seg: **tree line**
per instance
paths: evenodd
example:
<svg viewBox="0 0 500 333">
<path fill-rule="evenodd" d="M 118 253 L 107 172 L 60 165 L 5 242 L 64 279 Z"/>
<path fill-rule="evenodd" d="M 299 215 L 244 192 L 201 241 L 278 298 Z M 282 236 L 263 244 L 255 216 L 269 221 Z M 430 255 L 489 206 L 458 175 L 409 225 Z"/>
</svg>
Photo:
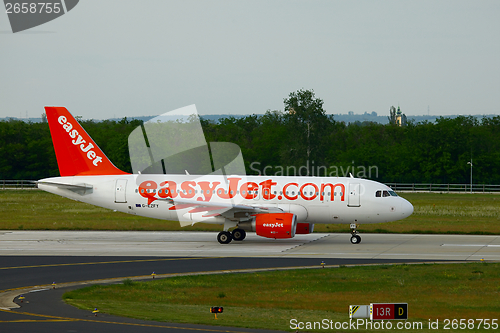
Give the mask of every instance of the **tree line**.
<svg viewBox="0 0 500 333">
<path fill-rule="evenodd" d="M 221 119 L 217 122 L 200 118 L 207 142 L 231 142 L 240 145 L 247 174 L 276 175 L 352 176 L 368 178 L 382 182 L 419 183 L 468 183 L 470 179 L 470 165 L 466 163 L 472 160 L 474 184 L 500 184 L 500 116 L 478 119 L 472 116 L 461 116 L 454 118 L 439 117 L 435 122 L 409 122 L 404 126 L 366 122 L 347 123 L 335 121 L 334 116 L 325 113 L 322 100 L 316 97 L 312 90 L 299 90 L 284 98 L 284 111 L 269 111 L 260 116 L 252 115 L 241 118 L 230 117 Z M 28 123 L 18 120 L 0 121 L 0 179 L 39 179 L 59 175 L 48 123 Z M 132 130 L 141 125 L 141 121 L 124 118 L 120 121 L 84 121 L 80 123 L 115 165 L 124 171 L 132 172 L 128 152 L 128 136 Z"/>
</svg>

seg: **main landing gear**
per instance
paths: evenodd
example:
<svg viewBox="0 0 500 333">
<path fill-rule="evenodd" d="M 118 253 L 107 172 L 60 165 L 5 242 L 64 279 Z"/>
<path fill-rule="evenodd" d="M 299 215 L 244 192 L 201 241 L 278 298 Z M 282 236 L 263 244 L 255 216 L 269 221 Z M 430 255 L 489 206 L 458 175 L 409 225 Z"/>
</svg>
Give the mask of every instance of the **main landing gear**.
<svg viewBox="0 0 500 333">
<path fill-rule="evenodd" d="M 232 231 L 232 236 L 235 241 L 242 241 L 246 236 L 246 231 L 242 229 L 238 228 Z"/>
<path fill-rule="evenodd" d="M 242 229 L 238 228 L 236 229 L 235 229 L 231 232 L 227 231 L 223 231 L 218 234 L 217 239 L 219 243 L 223 244 L 227 244 L 231 242 L 233 240 L 238 241 L 242 241 L 246 236 L 246 231 Z"/>
<path fill-rule="evenodd" d="M 351 235 L 352 235 L 350 240 L 352 244 L 358 244 L 361 242 L 361 238 L 358 234 L 357 228 L 357 224 L 355 223 L 351 223 L 350 226 L 351 231 Z"/>
</svg>

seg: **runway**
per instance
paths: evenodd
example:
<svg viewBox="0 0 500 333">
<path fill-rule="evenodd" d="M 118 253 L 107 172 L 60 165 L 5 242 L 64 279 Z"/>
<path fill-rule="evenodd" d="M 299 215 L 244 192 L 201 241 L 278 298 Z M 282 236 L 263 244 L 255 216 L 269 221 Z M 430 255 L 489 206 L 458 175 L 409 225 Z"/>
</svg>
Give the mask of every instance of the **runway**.
<svg viewBox="0 0 500 333">
<path fill-rule="evenodd" d="M 68 306 L 61 299 L 61 295 L 67 290 L 83 285 L 110 281 L 105 279 L 117 278 L 119 282 L 126 277 L 150 279 L 152 271 L 158 274 L 190 274 L 200 272 L 226 272 L 240 270 L 297 267 L 319 267 L 322 261 L 329 265 L 372 264 L 429 261 L 472 261 L 481 260 L 500 261 L 500 236 L 490 236 L 363 234 L 361 243 L 356 245 L 349 243 L 350 234 L 319 234 L 301 235 L 289 240 L 272 240 L 249 234 L 244 241 L 221 245 L 216 240 L 216 233 L 198 232 L 113 232 L 73 231 L 1 231 L 0 236 L 0 291 L 10 290 L 10 294 L 0 292 L 0 309 L 5 302 L 12 304 L 13 295 L 33 290 L 25 295 L 26 299 L 19 309 L 0 310 L 0 331 L 81 332 L 108 333 L 110 329 L 122 332 L 201 332 L 262 332 L 266 331 L 226 327 L 150 322 L 110 316 L 105 314 L 94 317 L 91 313 Z M 58 287 L 53 291 L 50 286 L 54 281 Z"/>
<path fill-rule="evenodd" d="M 500 260 L 500 236 L 397 234 L 361 234 L 362 242 L 356 245 L 350 244 L 350 234 L 318 234 L 298 235 L 294 238 L 278 240 L 263 238 L 250 233 L 244 241 L 221 245 L 216 240 L 216 232 L 153 232 L 57 231 L 2 231 L 0 235 L 0 256 L 23 255 L 35 256 L 42 255 L 51 256 L 58 255 L 119 256 L 236 257 L 330 258 L 386 259 L 441 260 Z"/>
<path fill-rule="evenodd" d="M 166 330 L 177 333 L 206 332 L 265 332 L 267 331 L 227 327 L 223 327 L 144 321 L 112 316 L 101 313 L 95 318 L 90 311 L 80 310 L 66 304 L 61 300 L 62 294 L 68 290 L 91 284 L 113 282 L 106 279 L 119 276 L 115 283 L 129 277 L 151 279 L 150 273 L 154 271 L 160 276 L 164 274 L 181 274 L 201 272 L 227 272 L 252 269 L 270 269 L 307 266 L 319 268 L 321 262 L 319 258 L 212 258 L 208 257 L 202 258 L 120 257 L 88 257 L 68 256 L 64 257 L 48 256 L 2 256 L 0 260 L 0 285 L 2 290 L 15 289 L 0 294 L 0 307 L 11 304 L 15 295 L 22 294 L 26 297 L 22 304 L 17 297 L 15 303 L 21 307 L 10 310 L 0 310 L 0 332 L 82 332 L 107 333 L 111 330 L 127 333 L 138 332 L 162 332 Z M 346 265 L 370 263 L 383 263 L 394 262 L 394 260 L 342 259 L 324 259 L 328 265 Z M 52 289 L 52 282 L 56 282 L 56 290 Z M 72 287 L 67 287 L 67 283 L 72 283 Z M 288 327 L 284 323 L 284 330 Z"/>
</svg>

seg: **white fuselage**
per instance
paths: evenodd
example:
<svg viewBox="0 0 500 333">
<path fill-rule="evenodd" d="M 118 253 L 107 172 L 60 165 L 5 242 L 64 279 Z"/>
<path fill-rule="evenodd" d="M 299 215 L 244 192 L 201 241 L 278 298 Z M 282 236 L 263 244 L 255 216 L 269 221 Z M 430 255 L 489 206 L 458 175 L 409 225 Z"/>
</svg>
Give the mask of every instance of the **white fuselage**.
<svg viewBox="0 0 500 333">
<path fill-rule="evenodd" d="M 202 202 L 214 204 L 254 206 L 277 209 L 297 215 L 297 222 L 320 223 L 328 224 L 335 223 L 358 223 L 362 224 L 388 222 L 402 219 L 412 214 L 413 206 L 406 200 L 398 196 L 386 185 L 366 179 L 339 177 L 294 177 L 272 176 L 218 176 L 214 175 L 198 176 L 193 175 L 132 174 L 128 175 L 82 176 L 48 178 L 39 181 L 38 187 L 43 190 L 72 199 L 126 213 L 159 219 L 224 224 L 226 219 L 223 215 L 211 216 L 205 212 L 189 213 L 190 208 L 182 208 L 172 209 L 174 204 L 167 199 Z M 51 184 L 86 185 L 86 190 L 77 191 Z"/>
</svg>

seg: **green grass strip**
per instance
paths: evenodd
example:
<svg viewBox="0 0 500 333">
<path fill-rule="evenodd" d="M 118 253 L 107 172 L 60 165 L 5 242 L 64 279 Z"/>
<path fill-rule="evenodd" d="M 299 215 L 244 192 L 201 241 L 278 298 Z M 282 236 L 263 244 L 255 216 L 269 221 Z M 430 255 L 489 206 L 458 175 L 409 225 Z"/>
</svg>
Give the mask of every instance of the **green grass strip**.
<svg viewBox="0 0 500 333">
<path fill-rule="evenodd" d="M 294 331 L 290 326 L 290 320 L 294 318 L 302 322 L 313 322 L 327 319 L 333 322 L 344 322 L 349 320 L 348 313 L 349 305 L 360 305 L 374 303 L 409 303 L 410 321 L 422 322 L 426 329 L 430 318 L 442 322 L 446 319 L 499 319 L 500 315 L 500 263 L 480 263 L 452 264 L 386 265 L 262 272 L 254 273 L 191 276 L 177 277 L 144 282 L 135 282 L 127 280 L 120 284 L 91 286 L 64 294 L 65 302 L 90 311 L 96 307 L 102 312 L 120 316 L 159 321 L 204 324 Z M 224 311 L 216 321 L 208 309 L 212 306 L 224 306 Z M 306 331 L 322 331 L 312 329 Z M 421 331 L 436 331 L 425 329 Z"/>
</svg>

